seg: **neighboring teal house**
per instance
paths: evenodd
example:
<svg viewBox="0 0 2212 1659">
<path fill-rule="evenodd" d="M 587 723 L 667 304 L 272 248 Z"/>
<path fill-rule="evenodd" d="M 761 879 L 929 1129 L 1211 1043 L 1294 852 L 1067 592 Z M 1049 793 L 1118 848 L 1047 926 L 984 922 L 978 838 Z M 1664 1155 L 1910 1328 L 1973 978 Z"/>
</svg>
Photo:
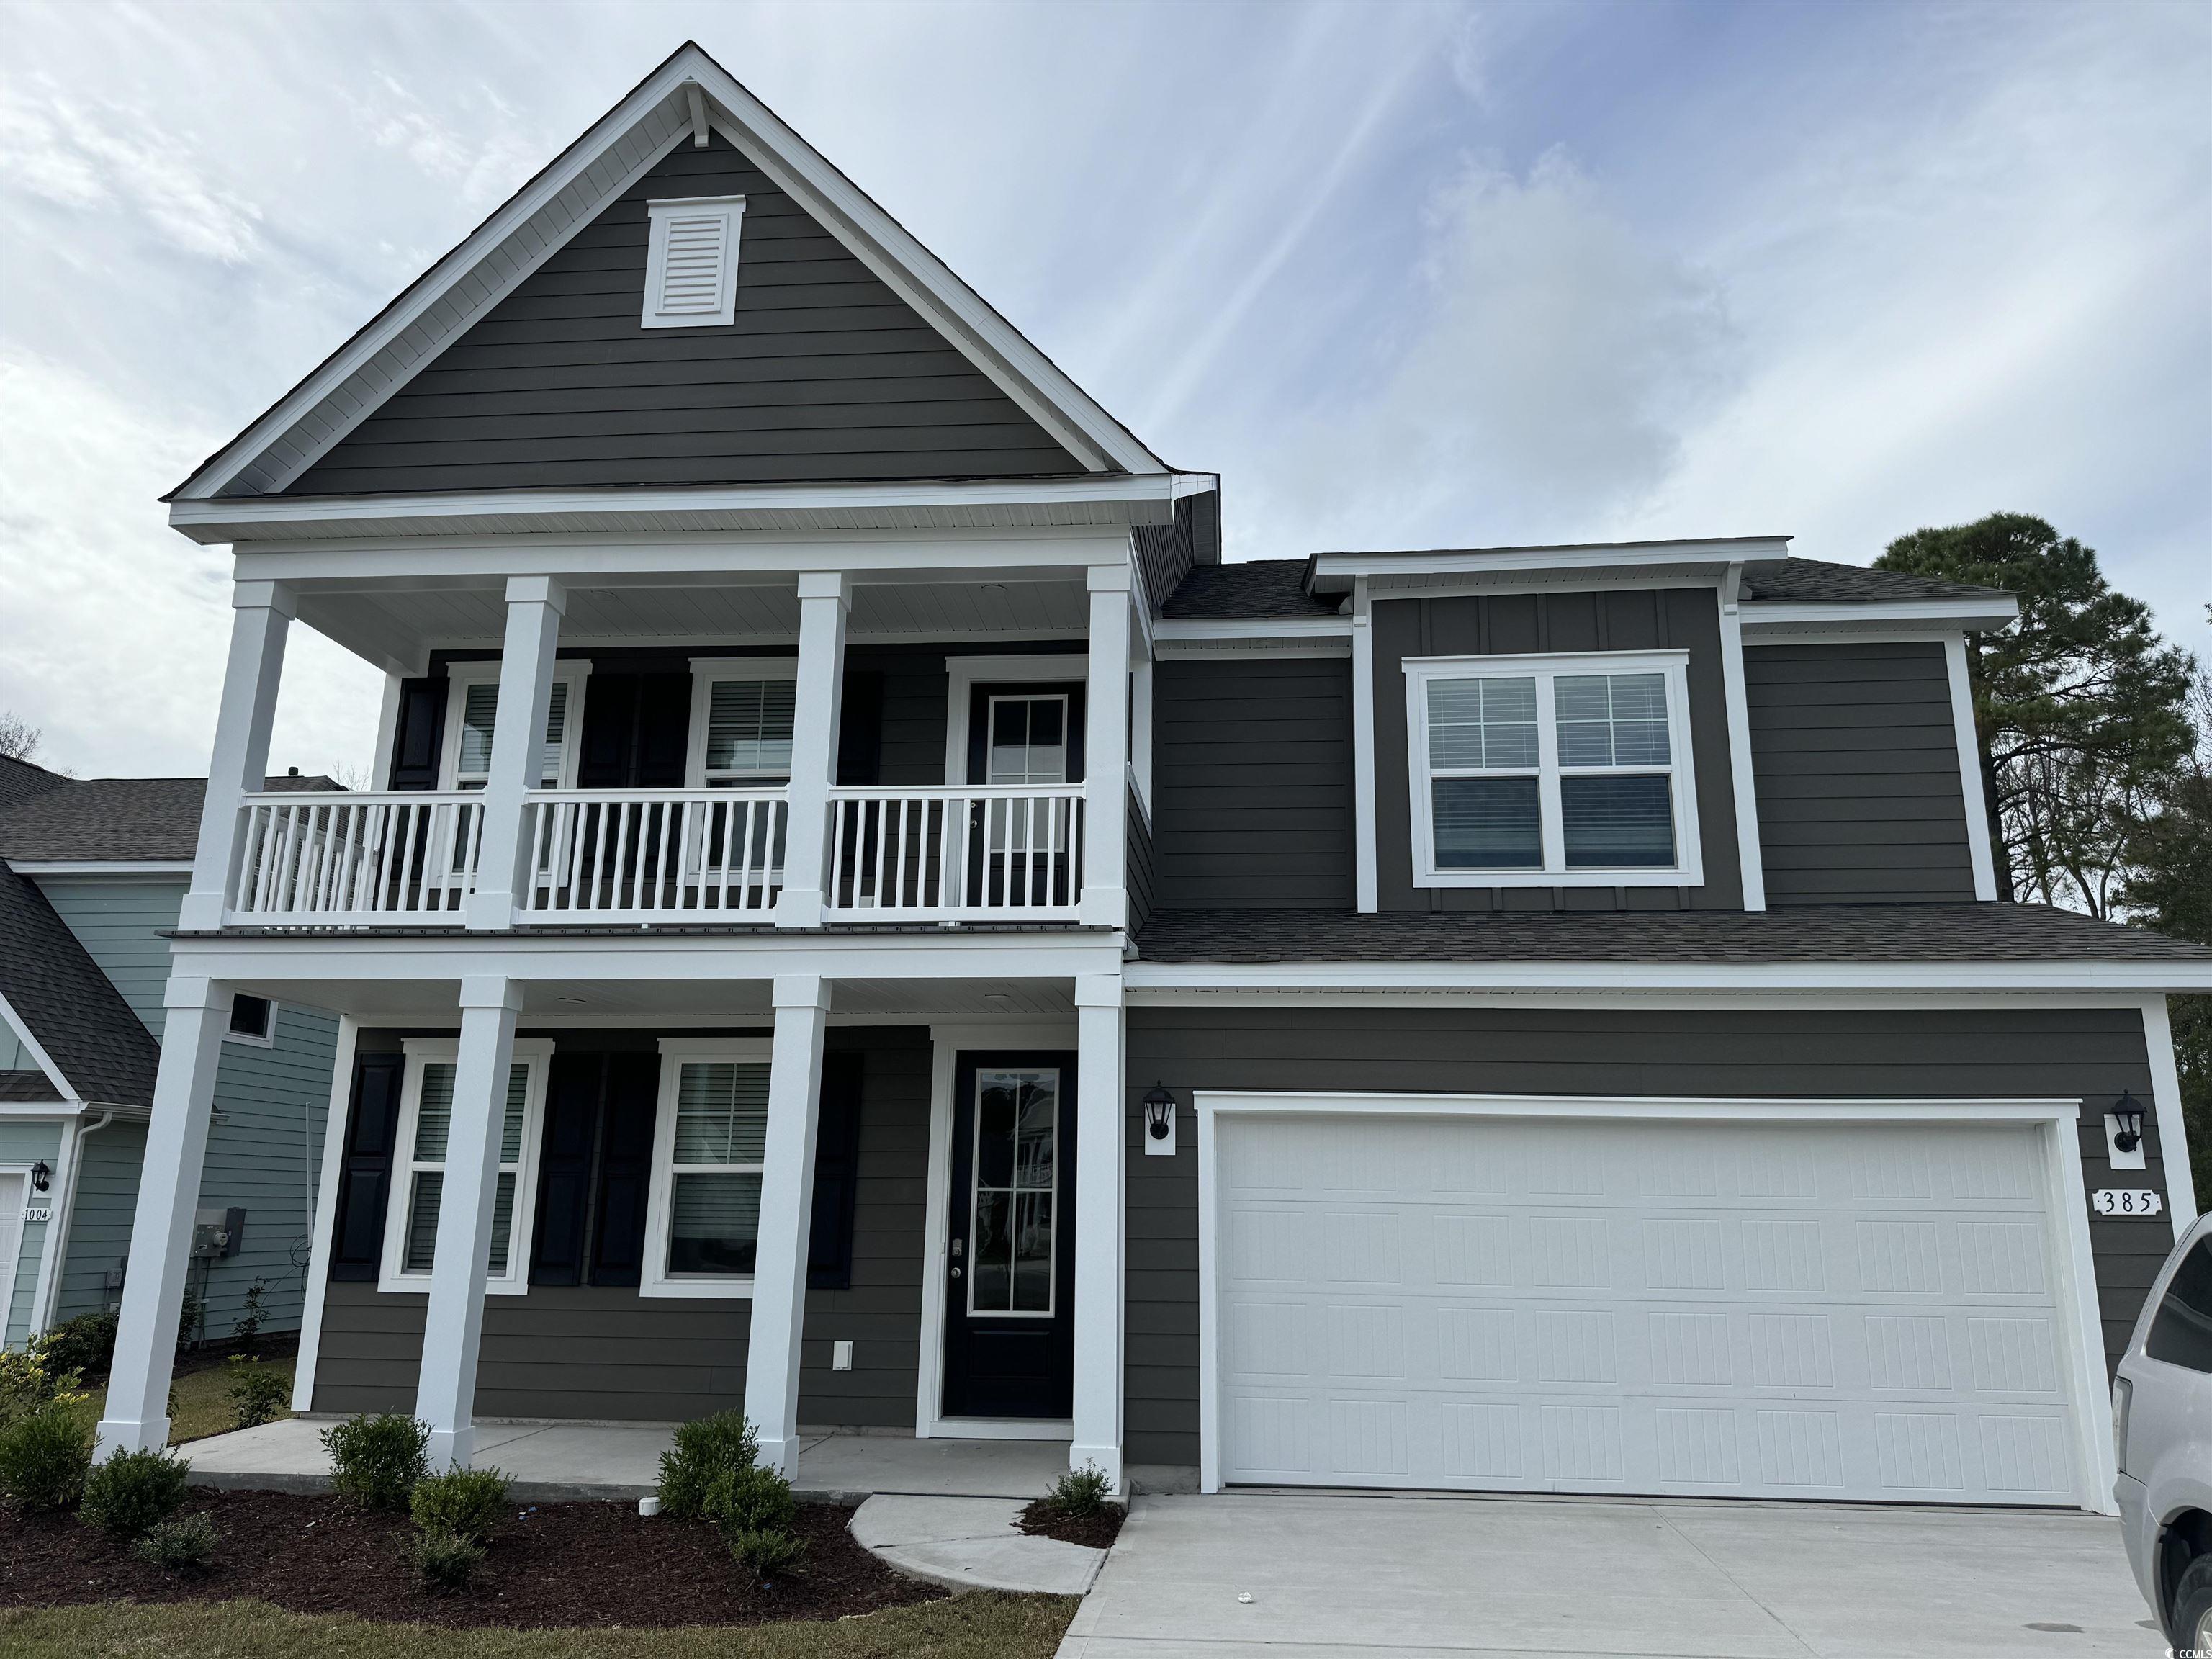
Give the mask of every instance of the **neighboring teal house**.
<svg viewBox="0 0 2212 1659">
<path fill-rule="evenodd" d="M 78 1314 L 117 1307 L 127 1260 L 169 969 L 169 940 L 190 874 L 204 784 L 198 779 L 73 779 L 0 757 L 0 1334 L 8 1347 Z M 205 1298 L 204 1338 L 227 1339 L 256 1279 L 262 1279 L 270 1332 L 298 1328 L 337 1022 L 329 1013 L 239 997 L 219 1073 L 198 1205 L 210 1225 L 198 1234 L 190 1288 Z M 332 788 L 325 778 L 282 778 L 269 787 Z"/>
</svg>

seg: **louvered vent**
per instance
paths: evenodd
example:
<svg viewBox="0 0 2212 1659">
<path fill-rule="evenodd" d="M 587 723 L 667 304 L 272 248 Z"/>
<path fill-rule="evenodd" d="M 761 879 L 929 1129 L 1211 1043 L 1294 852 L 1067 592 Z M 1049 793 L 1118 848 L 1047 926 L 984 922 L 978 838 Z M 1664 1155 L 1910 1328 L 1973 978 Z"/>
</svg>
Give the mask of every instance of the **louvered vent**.
<svg viewBox="0 0 2212 1659">
<path fill-rule="evenodd" d="M 733 322 L 737 265 L 744 202 L 743 197 L 657 200 L 648 204 L 651 228 L 642 324 L 647 328 L 726 325 Z"/>
</svg>

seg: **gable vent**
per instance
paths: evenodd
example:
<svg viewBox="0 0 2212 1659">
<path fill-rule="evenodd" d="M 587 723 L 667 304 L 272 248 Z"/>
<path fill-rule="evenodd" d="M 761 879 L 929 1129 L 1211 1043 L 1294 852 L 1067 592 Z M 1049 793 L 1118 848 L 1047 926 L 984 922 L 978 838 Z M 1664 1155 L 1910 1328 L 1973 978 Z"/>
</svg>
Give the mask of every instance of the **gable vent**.
<svg viewBox="0 0 2212 1659">
<path fill-rule="evenodd" d="M 734 197 L 656 200 L 648 203 L 651 229 L 641 325 L 647 328 L 726 325 L 733 322 L 737 264 L 744 198 Z"/>
</svg>

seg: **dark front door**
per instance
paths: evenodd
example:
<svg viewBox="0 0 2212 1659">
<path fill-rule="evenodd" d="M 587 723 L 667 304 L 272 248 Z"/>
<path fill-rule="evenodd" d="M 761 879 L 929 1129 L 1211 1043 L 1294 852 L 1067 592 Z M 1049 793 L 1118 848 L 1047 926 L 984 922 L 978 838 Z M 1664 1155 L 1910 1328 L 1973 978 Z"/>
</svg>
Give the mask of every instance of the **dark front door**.
<svg viewBox="0 0 2212 1659">
<path fill-rule="evenodd" d="M 1073 1053 L 961 1053 L 957 1064 L 948 1248 L 943 1412 L 947 1416 L 1064 1419 L 1072 1414 L 1075 1065 Z"/>
</svg>

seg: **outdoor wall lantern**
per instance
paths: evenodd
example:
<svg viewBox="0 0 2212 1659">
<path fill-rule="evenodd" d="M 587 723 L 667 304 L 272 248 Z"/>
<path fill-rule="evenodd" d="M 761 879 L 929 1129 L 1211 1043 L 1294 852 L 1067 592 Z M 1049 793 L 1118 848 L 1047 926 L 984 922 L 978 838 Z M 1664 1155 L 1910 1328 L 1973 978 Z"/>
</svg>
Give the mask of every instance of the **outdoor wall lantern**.
<svg viewBox="0 0 2212 1659">
<path fill-rule="evenodd" d="M 32 1189 L 39 1193 L 44 1193 L 49 1190 L 52 1173 L 49 1164 L 42 1159 L 34 1164 L 30 1172 Z"/>
<path fill-rule="evenodd" d="M 2132 1153 L 2141 1146 L 2143 1110 L 2130 1092 L 2124 1092 L 2111 1114 L 2116 1123 L 2112 1143 L 2116 1151 Z"/>
<path fill-rule="evenodd" d="M 1147 1155 L 1172 1156 L 1176 1152 L 1176 1103 L 1175 1097 L 1159 1083 L 1143 1099 L 1146 1132 L 1145 1149 Z"/>
</svg>

